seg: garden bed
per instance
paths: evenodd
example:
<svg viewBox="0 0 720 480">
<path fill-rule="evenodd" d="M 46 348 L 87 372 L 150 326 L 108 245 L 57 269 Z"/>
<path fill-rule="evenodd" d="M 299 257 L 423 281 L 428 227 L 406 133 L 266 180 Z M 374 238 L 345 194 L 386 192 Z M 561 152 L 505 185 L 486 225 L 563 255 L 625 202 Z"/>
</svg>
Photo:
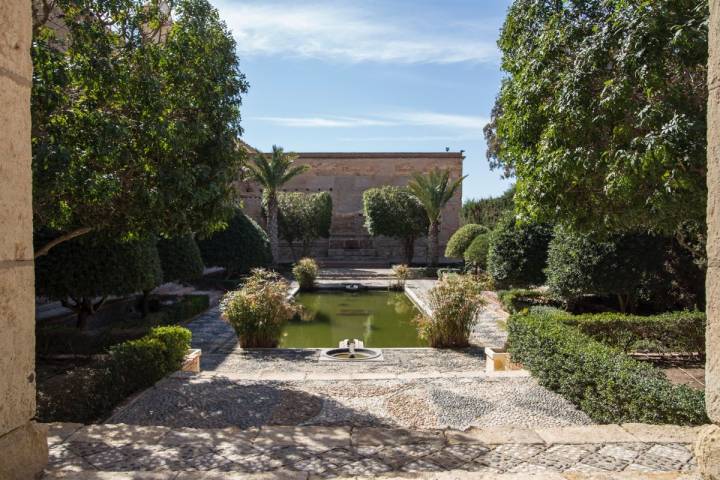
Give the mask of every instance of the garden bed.
<svg viewBox="0 0 720 480">
<path fill-rule="evenodd" d="M 673 385 L 661 370 L 650 364 L 633 359 L 614 342 L 626 347 L 642 334 L 654 338 L 656 346 L 670 338 L 663 333 L 677 328 L 699 327 L 705 321 L 702 314 L 684 312 L 653 317 L 632 317 L 614 318 L 604 315 L 576 317 L 553 309 L 537 309 L 513 315 L 508 323 L 510 350 L 514 361 L 521 362 L 538 380 L 540 384 L 562 395 L 576 405 L 594 420 L 601 423 L 619 423 L 632 422 L 692 425 L 707 423 L 704 393 L 682 385 Z M 682 336 L 687 341 L 693 338 L 686 330 Z M 698 345 L 693 339 L 688 345 Z"/>
</svg>

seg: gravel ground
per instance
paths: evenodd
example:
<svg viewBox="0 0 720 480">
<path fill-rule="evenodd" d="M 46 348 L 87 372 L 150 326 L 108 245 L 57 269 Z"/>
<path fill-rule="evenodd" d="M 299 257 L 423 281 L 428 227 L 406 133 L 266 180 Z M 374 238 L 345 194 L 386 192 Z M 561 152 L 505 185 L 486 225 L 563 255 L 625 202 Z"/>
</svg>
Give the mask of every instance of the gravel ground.
<svg viewBox="0 0 720 480">
<path fill-rule="evenodd" d="M 266 425 L 326 425 L 431 428 L 514 425 L 525 427 L 560 426 L 590 423 L 590 419 L 561 397 L 541 387 L 530 377 L 506 378 L 481 377 L 469 378 L 438 378 L 417 380 L 329 381 L 290 382 L 234 380 L 218 375 L 168 378 L 145 392 L 115 414 L 108 422 L 177 427 L 216 428 L 235 426 L 243 428 Z"/>
</svg>

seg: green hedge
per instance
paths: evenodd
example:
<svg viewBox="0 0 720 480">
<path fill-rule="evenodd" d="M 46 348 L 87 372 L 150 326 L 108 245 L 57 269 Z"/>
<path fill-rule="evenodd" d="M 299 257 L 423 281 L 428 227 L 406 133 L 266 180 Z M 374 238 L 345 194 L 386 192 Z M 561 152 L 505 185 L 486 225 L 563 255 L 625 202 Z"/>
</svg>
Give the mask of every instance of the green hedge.
<svg viewBox="0 0 720 480">
<path fill-rule="evenodd" d="M 464 258 L 466 251 L 476 237 L 483 234 L 490 233 L 486 226 L 475 224 L 466 224 L 455 231 L 448 241 L 445 252 L 445 256 L 449 258 Z"/>
<path fill-rule="evenodd" d="M 524 309 L 537 306 L 544 306 L 559 307 L 562 303 L 545 292 L 529 289 L 512 289 L 498 292 L 498 296 L 501 302 L 507 311 L 511 313 L 517 313 Z"/>
<path fill-rule="evenodd" d="M 44 383 L 38 386 L 37 418 L 41 421 L 66 421 L 88 423 L 108 415 L 115 406 L 133 393 L 151 386 L 166 375 L 180 369 L 182 361 L 190 346 L 191 332 L 186 328 L 175 326 L 153 328 L 147 336 L 121 343 L 110 348 L 108 359 L 95 368 L 82 367 L 74 369 L 65 376 L 61 387 L 53 390 L 46 389 Z"/>
<path fill-rule="evenodd" d="M 659 424 L 699 425 L 708 422 L 705 407 L 704 393 L 685 386 L 674 386 L 666 379 L 661 371 L 648 364 L 631 359 L 620 350 L 596 341 L 576 328 L 566 323 L 567 316 L 549 313 L 513 314 L 508 323 L 510 352 L 515 360 L 522 363 L 538 380 L 540 384 L 562 395 L 576 405 L 596 422 L 603 423 L 637 422 Z"/>
<path fill-rule="evenodd" d="M 685 312 L 673 312 L 650 316 L 634 316 L 615 313 L 569 316 L 563 319 L 564 323 L 575 327 L 592 338 L 608 345 L 613 346 L 628 352 L 644 351 L 649 352 L 670 352 L 689 353 L 696 352 L 705 353 L 705 338 L 706 316 L 703 312 L 683 311 Z"/>
<path fill-rule="evenodd" d="M 36 330 L 36 352 L 39 357 L 60 354 L 92 355 L 106 353 L 111 346 L 122 342 L 139 338 L 148 333 L 152 327 L 157 326 L 177 324 L 186 321 L 203 312 L 209 308 L 209 297 L 205 295 L 186 295 L 179 302 L 147 315 L 146 318 L 119 323 L 105 329 L 89 333 L 79 331 L 73 327 L 41 327 Z"/>
</svg>

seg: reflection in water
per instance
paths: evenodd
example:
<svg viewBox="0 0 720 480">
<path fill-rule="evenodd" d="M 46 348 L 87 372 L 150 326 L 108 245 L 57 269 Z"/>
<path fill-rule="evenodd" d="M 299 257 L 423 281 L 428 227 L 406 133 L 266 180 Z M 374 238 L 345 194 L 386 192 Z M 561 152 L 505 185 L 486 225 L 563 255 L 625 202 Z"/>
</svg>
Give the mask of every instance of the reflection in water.
<svg viewBox="0 0 720 480">
<path fill-rule="evenodd" d="M 342 340 L 356 338 L 364 341 L 366 347 L 404 347 L 427 346 L 418 336 L 413 319 L 417 314 L 415 307 L 403 293 L 380 291 L 368 291 L 364 292 L 336 292 L 302 293 L 297 295 L 296 300 L 302 307 L 302 313 L 287 325 L 284 331 L 280 346 L 301 348 L 334 347 Z"/>
</svg>

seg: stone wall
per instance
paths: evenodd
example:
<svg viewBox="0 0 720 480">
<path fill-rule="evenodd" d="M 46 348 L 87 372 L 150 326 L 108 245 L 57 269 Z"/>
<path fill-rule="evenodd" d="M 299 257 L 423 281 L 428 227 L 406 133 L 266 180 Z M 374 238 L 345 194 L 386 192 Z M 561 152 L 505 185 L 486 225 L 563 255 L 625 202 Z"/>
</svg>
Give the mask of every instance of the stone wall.
<svg viewBox="0 0 720 480">
<path fill-rule="evenodd" d="M 367 235 L 362 214 L 362 193 L 369 188 L 387 185 L 406 186 L 414 172 L 426 173 L 435 168 L 449 169 L 453 180 L 462 176 L 463 156 L 459 152 L 446 153 L 299 153 L 297 163 L 309 165 L 310 170 L 287 183 L 282 191 L 313 193 L 324 191 L 330 192 L 333 202 L 333 215 L 330 239 L 316 242 L 312 249 L 315 257 L 351 261 L 355 259 L 394 262 L 402 260 L 402 248 L 398 241 L 385 238 L 372 239 Z M 462 193 L 459 189 L 442 212 L 442 226 L 440 234 L 441 253 L 453 232 L 459 227 Z M 261 212 L 261 190 L 256 184 L 242 182 L 238 187 L 246 213 L 264 226 Z M 417 241 L 415 262 L 424 262 L 426 253 L 425 240 Z M 292 260 L 289 248 L 285 246 L 281 249 L 282 261 Z"/>
<path fill-rule="evenodd" d="M 0 225 L 2 229 L 0 236 L 0 333 L 0 439 L 0 478 L 31 478 L 42 469 L 47 461 L 47 447 L 44 430 L 30 421 L 35 412 L 34 331 L 34 273 L 33 269 L 30 120 L 31 63 L 30 54 L 31 32 L 31 5 L 27 0 L 1 0 L 0 5 Z"/>
</svg>

